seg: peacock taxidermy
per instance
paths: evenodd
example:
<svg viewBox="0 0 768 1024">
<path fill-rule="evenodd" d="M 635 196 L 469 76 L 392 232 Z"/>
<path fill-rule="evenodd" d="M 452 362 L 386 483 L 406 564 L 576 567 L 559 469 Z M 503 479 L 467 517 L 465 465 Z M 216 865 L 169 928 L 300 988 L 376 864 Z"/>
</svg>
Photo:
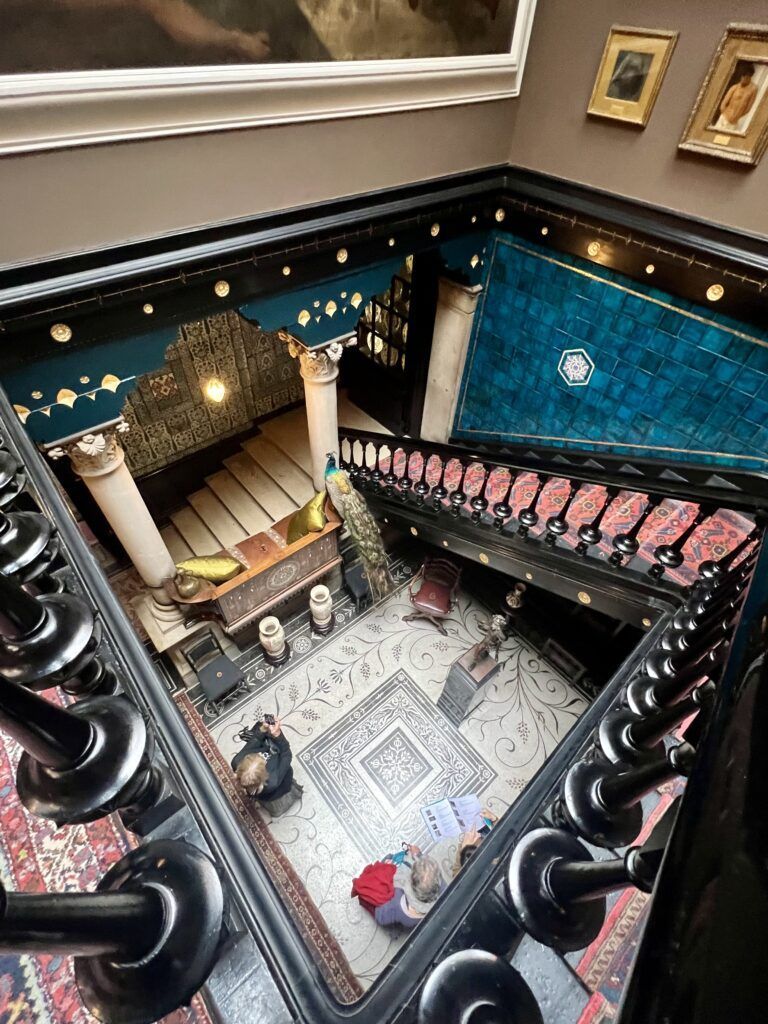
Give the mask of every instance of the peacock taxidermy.
<svg viewBox="0 0 768 1024">
<path fill-rule="evenodd" d="M 346 472 L 337 468 L 335 456 L 329 452 L 325 475 L 326 490 L 333 505 L 345 523 L 363 564 L 374 600 L 378 600 L 392 591 L 394 584 L 388 566 L 388 558 L 382 542 L 379 529 L 362 496 L 354 489 Z"/>
</svg>

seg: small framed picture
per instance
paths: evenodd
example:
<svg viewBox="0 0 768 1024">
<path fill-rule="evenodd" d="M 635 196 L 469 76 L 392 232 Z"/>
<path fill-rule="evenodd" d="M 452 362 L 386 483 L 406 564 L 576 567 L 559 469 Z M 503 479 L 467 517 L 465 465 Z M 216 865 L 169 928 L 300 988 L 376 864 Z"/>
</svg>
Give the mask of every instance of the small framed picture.
<svg viewBox="0 0 768 1024">
<path fill-rule="evenodd" d="M 679 145 L 681 149 L 703 153 L 755 166 L 768 144 L 768 26 L 730 24 L 721 39 L 698 95 Z"/>
<path fill-rule="evenodd" d="M 590 115 L 619 121 L 641 127 L 647 124 L 678 37 L 678 32 L 621 26 L 612 26 L 606 43 L 588 109 Z"/>
</svg>

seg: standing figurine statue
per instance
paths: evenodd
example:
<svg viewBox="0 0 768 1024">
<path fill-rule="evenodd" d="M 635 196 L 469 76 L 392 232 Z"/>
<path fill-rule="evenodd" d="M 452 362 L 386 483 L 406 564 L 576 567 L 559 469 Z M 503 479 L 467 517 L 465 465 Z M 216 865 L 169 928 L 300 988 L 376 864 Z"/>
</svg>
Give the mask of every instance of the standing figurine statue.
<svg viewBox="0 0 768 1024">
<path fill-rule="evenodd" d="M 506 617 L 500 614 L 494 614 L 481 625 L 483 634 L 481 639 L 472 649 L 473 658 L 469 668 L 470 673 L 486 656 L 491 655 L 497 660 L 500 648 L 506 637 Z"/>
</svg>

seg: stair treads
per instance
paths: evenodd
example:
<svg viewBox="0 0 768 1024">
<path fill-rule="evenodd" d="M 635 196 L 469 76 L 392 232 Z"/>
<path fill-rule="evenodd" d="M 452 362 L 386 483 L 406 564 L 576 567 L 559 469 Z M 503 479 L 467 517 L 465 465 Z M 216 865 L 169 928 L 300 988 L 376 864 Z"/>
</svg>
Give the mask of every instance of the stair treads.
<svg viewBox="0 0 768 1024">
<path fill-rule="evenodd" d="M 213 554 L 220 550 L 222 546 L 197 514 L 193 508 L 187 506 L 171 515 L 172 523 L 195 555 L 208 555 Z"/>
<path fill-rule="evenodd" d="M 206 487 L 188 496 L 188 501 L 218 540 L 220 547 L 225 547 L 235 545 L 247 537 L 247 533 L 225 506 L 218 500 L 211 490 Z"/>
<path fill-rule="evenodd" d="M 230 472 L 253 497 L 270 518 L 270 522 L 275 522 L 294 511 L 299 507 L 272 478 L 254 460 L 247 452 L 243 451 L 224 460 L 224 464 Z"/>
<path fill-rule="evenodd" d="M 338 422 L 340 426 L 358 430 L 387 434 L 391 434 L 391 431 L 351 402 L 345 394 L 340 394 L 338 402 Z"/>
<path fill-rule="evenodd" d="M 309 440 L 306 410 L 303 406 L 290 412 L 265 422 L 260 425 L 261 432 L 296 463 L 311 477 L 312 473 L 312 461 Z"/>
<path fill-rule="evenodd" d="M 246 532 L 247 536 L 252 536 L 269 528 L 273 524 L 270 516 L 235 478 L 232 474 L 225 469 L 211 476 L 206 478 L 206 483 L 227 509 L 231 513 Z"/>
<path fill-rule="evenodd" d="M 243 442 L 243 447 L 248 453 L 300 507 L 313 496 L 314 490 L 311 477 L 263 435 Z"/>
<path fill-rule="evenodd" d="M 174 525 L 170 525 L 161 530 L 161 535 L 174 562 L 177 563 L 186 559 L 192 556 L 194 552 L 184 539 L 178 530 Z"/>
</svg>

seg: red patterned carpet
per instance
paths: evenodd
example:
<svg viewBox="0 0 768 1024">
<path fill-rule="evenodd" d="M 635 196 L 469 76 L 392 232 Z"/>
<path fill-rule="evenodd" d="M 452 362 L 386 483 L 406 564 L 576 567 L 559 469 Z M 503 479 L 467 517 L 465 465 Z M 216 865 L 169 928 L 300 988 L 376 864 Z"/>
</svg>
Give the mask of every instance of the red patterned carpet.
<svg viewBox="0 0 768 1024">
<path fill-rule="evenodd" d="M 109 866 L 136 844 L 114 815 L 87 826 L 66 826 L 57 830 L 53 824 L 28 814 L 18 800 L 14 780 L 20 749 L 0 732 L 0 876 L 8 890 L 32 892 L 92 890 Z M 0 1021 L 4 1024 L 92 1024 L 95 1020 L 82 1006 L 74 980 L 71 959 L 59 956 L 19 957 L 0 955 Z M 212 1024 L 201 998 L 196 996 L 190 1009 L 179 1010 L 164 1019 L 167 1024 Z"/>
<path fill-rule="evenodd" d="M 720 510 L 701 524 L 683 548 L 684 564 L 675 570 L 667 570 L 665 578 L 684 585 L 693 582 L 700 561 L 719 558 L 731 551 L 747 534 L 753 525 L 745 516 L 726 510 Z M 637 557 L 650 566 L 655 561 L 653 553 L 657 546 L 674 542 L 696 515 L 699 508 L 690 503 L 665 499 L 648 518 L 638 536 L 640 547 Z M 647 499 L 642 493 L 622 491 L 613 501 L 603 520 L 602 528 L 604 536 L 598 551 L 590 550 L 590 557 L 605 557 L 613 551 L 611 541 L 613 537 L 630 529 L 642 513 Z M 606 489 L 600 485 L 585 484 L 574 499 L 568 514 L 569 531 L 557 542 L 574 548 L 578 542 L 577 533 L 579 526 L 593 520 L 605 501 Z M 530 532 L 531 538 L 544 534 L 546 520 L 562 508 L 571 490 L 568 479 L 553 477 L 545 485 L 537 505 L 539 521 Z M 532 502 L 538 482 L 534 473 L 521 473 L 515 482 L 508 503 L 516 514 Z M 510 479 L 508 470 L 493 470 L 485 495 L 490 509 L 505 497 Z M 472 463 L 466 473 L 464 491 L 470 499 L 480 490 L 485 475 L 481 463 Z M 450 460 L 446 471 L 444 484 L 450 491 L 456 488 L 460 478 L 460 465 L 457 460 Z M 422 456 L 416 452 L 410 459 L 408 475 L 417 482 L 422 473 Z M 438 483 L 440 473 L 437 457 L 428 462 L 426 480 L 432 487 Z M 401 449 L 395 452 L 395 474 L 403 476 L 406 457 Z M 381 458 L 381 469 L 388 472 L 390 459 Z M 488 511 L 485 518 L 490 521 L 492 515 Z"/>
</svg>

